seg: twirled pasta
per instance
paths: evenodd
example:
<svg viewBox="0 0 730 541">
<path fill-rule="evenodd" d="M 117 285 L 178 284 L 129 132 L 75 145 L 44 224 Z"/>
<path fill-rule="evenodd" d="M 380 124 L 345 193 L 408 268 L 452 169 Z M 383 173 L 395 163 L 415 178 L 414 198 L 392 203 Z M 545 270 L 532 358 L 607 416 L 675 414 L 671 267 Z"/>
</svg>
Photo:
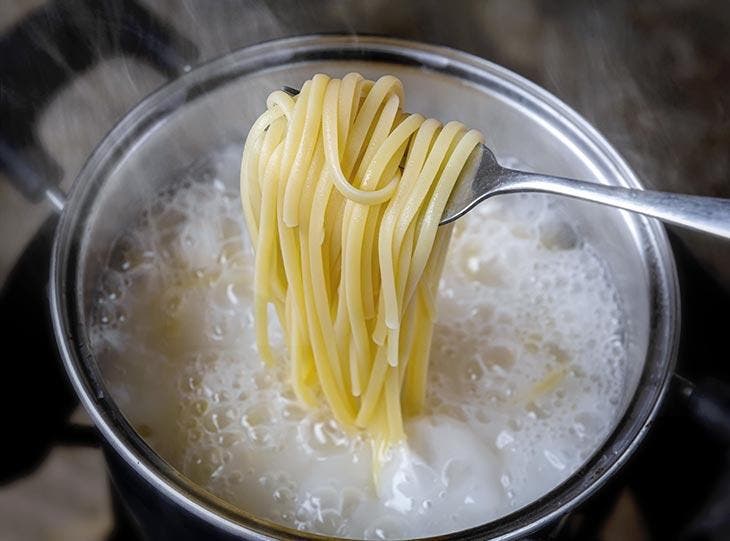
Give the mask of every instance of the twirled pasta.
<svg viewBox="0 0 730 541">
<path fill-rule="evenodd" d="M 275 362 L 268 338 L 268 304 L 273 304 L 285 334 L 294 391 L 302 401 L 314 405 L 322 395 L 340 424 L 368 429 L 379 443 L 387 444 L 404 438 L 402 408 L 408 414 L 418 414 L 424 403 L 428 356 L 435 316 L 434 301 L 450 235 L 450 226 L 438 227 L 438 222 L 456 180 L 472 150 L 483 140 L 481 134 L 454 121 L 446 124 L 403 111 L 404 88 L 397 78 L 385 75 L 373 83 L 352 72 L 340 80 L 319 73 L 305 83 L 295 98 L 279 90 L 268 96 L 267 109 L 252 126 L 245 143 L 241 169 L 241 197 L 248 228 L 255 251 L 254 300 L 257 346 L 266 363 Z"/>
</svg>

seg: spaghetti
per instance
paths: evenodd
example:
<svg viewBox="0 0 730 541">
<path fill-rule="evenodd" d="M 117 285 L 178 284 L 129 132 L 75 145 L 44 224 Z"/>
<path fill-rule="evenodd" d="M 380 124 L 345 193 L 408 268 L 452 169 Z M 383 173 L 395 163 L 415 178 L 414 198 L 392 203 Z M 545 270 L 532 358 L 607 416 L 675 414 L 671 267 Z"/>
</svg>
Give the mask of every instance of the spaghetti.
<svg viewBox="0 0 730 541">
<path fill-rule="evenodd" d="M 450 226 L 437 227 L 453 186 L 473 149 L 483 140 L 480 133 L 454 121 L 446 124 L 403 111 L 404 88 L 398 79 L 389 75 L 372 82 L 353 72 L 340 80 L 319 73 L 305 83 L 296 97 L 277 90 L 267 98 L 267 109 L 254 123 L 245 142 L 241 170 L 241 201 L 255 253 L 254 308 L 257 347 L 265 363 L 275 362 L 268 335 L 269 305 L 273 305 L 285 334 L 294 391 L 303 402 L 313 405 L 323 396 L 336 419 L 344 426 L 366 428 L 382 445 L 404 439 L 403 414 L 417 414 L 423 407 L 431 337 L 435 316 L 434 301 L 450 235 Z"/>
</svg>

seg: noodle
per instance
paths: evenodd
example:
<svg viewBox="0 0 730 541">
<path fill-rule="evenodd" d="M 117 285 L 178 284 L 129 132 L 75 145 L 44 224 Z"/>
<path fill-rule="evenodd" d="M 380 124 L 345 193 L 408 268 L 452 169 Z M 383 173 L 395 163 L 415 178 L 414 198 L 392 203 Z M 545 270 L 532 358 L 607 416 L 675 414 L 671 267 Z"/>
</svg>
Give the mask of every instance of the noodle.
<svg viewBox="0 0 730 541">
<path fill-rule="evenodd" d="M 270 305 L 274 306 L 286 337 L 293 389 L 301 400 L 312 405 L 323 396 L 337 421 L 343 426 L 368 429 L 380 447 L 404 439 L 403 414 L 419 414 L 424 404 L 429 351 L 435 316 L 435 297 L 450 235 L 450 225 L 439 228 L 438 223 L 454 185 L 472 150 L 483 140 L 481 134 L 454 121 L 446 124 L 403 111 L 404 88 L 397 78 L 385 75 L 373 83 L 352 72 L 341 80 L 318 74 L 304 84 L 295 98 L 277 90 L 267 98 L 267 109 L 253 124 L 244 147 L 241 171 L 242 205 L 255 252 L 254 303 L 257 348 L 265 363 L 275 363 L 267 332 Z"/>
</svg>

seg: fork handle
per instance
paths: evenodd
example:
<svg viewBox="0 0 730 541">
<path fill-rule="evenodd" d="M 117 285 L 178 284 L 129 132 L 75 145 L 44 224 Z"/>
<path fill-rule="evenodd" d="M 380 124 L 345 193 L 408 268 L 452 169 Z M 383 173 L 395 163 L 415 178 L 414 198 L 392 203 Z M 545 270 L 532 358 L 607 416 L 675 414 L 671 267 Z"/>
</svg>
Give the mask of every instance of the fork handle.
<svg viewBox="0 0 730 541">
<path fill-rule="evenodd" d="M 531 173 L 508 169 L 503 169 L 504 187 L 499 193 L 530 191 L 551 193 L 594 202 L 635 212 L 662 220 L 668 223 L 730 239 L 730 199 L 707 197 L 611 186 L 554 176 Z"/>
</svg>

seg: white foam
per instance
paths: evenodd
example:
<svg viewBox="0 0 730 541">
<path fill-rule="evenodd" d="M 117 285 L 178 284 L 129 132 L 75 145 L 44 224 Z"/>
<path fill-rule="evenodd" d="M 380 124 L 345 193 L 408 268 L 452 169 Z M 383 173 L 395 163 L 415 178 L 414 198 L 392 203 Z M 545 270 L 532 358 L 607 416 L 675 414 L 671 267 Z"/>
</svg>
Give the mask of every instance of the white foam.
<svg viewBox="0 0 730 541">
<path fill-rule="evenodd" d="M 370 442 L 362 435 L 345 434 L 323 409 L 306 410 L 296 400 L 287 383 L 286 362 L 278 337 L 280 364 L 273 370 L 263 366 L 256 353 L 250 307 L 252 262 L 237 195 L 220 171 L 236 171 L 237 154 L 221 156 L 219 164 L 183 181 L 179 190 L 163 195 L 142 212 L 139 224 L 119 237 L 100 283 L 92 338 L 114 398 L 137 429 L 158 452 L 197 483 L 246 510 L 296 528 L 328 534 L 375 539 L 434 535 L 478 525 L 525 505 L 566 479 L 596 448 L 614 424 L 624 381 L 626 356 L 618 295 L 599 256 L 580 237 L 568 218 L 544 196 L 510 196 L 487 202 L 456 226 L 442 283 L 425 415 L 407 421 L 408 447 L 393 449 L 375 485 L 372 478 Z"/>
</svg>

